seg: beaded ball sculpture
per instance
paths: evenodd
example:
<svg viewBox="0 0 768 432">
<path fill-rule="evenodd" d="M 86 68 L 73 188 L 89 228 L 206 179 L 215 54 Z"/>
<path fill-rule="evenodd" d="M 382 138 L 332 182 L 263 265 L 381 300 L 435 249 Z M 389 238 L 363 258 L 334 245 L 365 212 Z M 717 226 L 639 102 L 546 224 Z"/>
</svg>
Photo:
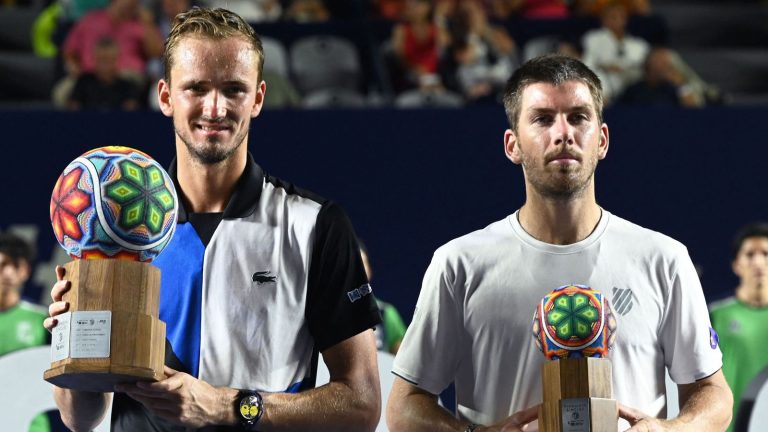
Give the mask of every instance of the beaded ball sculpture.
<svg viewBox="0 0 768 432">
<path fill-rule="evenodd" d="M 150 262 L 162 251 L 174 234 L 178 200 L 172 180 L 162 167 L 145 153 L 127 147 L 109 146 L 88 151 L 70 163 L 64 170 L 55 184 L 50 204 L 50 217 L 57 240 L 73 259 L 91 259 L 108 258 Z"/>
<path fill-rule="evenodd" d="M 534 314 L 532 331 L 536 345 L 543 353 L 547 359 L 554 360 L 563 358 L 606 357 L 615 340 L 616 322 L 615 316 L 609 302 L 601 293 L 589 287 L 580 285 L 566 285 L 553 290 L 542 299 Z"/>
</svg>

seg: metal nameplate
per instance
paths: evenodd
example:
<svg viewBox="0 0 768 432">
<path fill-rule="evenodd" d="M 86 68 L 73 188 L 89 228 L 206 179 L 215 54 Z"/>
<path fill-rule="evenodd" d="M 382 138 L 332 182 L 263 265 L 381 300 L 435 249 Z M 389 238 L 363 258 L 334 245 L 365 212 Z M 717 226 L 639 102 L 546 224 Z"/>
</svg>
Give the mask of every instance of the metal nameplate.
<svg viewBox="0 0 768 432">
<path fill-rule="evenodd" d="M 565 399 L 561 400 L 561 420 L 562 432 L 590 432 L 590 421 L 589 398 L 577 398 L 575 399 Z"/>
</svg>

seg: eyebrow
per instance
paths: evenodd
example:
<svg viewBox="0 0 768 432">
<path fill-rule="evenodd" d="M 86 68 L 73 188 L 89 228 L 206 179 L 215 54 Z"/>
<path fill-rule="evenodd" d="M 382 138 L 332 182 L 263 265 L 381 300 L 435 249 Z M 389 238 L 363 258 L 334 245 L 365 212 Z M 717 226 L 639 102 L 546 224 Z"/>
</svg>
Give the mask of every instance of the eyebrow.
<svg viewBox="0 0 768 432">
<path fill-rule="evenodd" d="M 534 107 L 527 110 L 532 113 L 541 114 L 548 114 L 553 113 L 559 111 L 553 108 L 541 107 Z M 566 111 L 571 112 L 590 112 L 593 108 L 589 105 L 579 105 L 571 107 Z"/>
</svg>

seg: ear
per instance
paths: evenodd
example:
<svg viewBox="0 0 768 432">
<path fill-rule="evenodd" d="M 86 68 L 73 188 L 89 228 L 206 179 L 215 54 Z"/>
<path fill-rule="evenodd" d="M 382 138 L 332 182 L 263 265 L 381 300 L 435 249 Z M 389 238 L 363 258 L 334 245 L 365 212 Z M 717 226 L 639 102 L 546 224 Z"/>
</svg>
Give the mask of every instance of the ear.
<svg viewBox="0 0 768 432">
<path fill-rule="evenodd" d="M 504 146 L 506 157 L 519 166 L 522 162 L 522 154 L 519 147 L 519 143 L 515 133 L 511 129 L 507 129 L 504 134 Z"/>
<path fill-rule="evenodd" d="M 608 151 L 609 143 L 609 132 L 607 124 L 603 123 L 601 126 L 600 142 L 598 148 L 598 160 L 603 160 L 606 156 Z"/>
<path fill-rule="evenodd" d="M 19 261 L 19 271 L 22 284 L 26 282 L 29 278 L 31 269 L 30 265 L 27 261 L 23 259 Z"/>
<path fill-rule="evenodd" d="M 170 84 L 163 79 L 160 79 L 157 86 L 157 95 L 161 112 L 166 116 L 170 118 L 173 114 L 173 109 L 170 92 Z"/>
<path fill-rule="evenodd" d="M 254 118 L 259 115 L 264 103 L 264 99 L 266 92 L 266 83 L 262 80 L 259 84 L 257 91 L 255 100 L 254 104 L 252 108 L 251 117 Z"/>
<path fill-rule="evenodd" d="M 738 268 L 737 263 L 737 259 L 732 260 L 731 267 L 733 272 L 736 276 L 740 278 L 742 277 L 741 273 Z"/>
</svg>

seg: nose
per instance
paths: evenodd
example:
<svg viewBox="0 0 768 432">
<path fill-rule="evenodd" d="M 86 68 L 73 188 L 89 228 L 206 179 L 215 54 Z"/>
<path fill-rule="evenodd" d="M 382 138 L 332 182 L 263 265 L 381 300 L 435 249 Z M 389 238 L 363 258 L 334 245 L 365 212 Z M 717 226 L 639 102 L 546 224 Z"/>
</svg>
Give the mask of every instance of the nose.
<svg viewBox="0 0 768 432">
<path fill-rule="evenodd" d="M 556 116 L 552 127 L 553 129 L 553 137 L 555 141 L 555 145 L 574 145 L 573 130 L 573 126 L 569 123 L 565 114 L 561 114 Z"/>
<path fill-rule="evenodd" d="M 203 107 L 203 116 L 213 119 L 223 119 L 226 115 L 226 111 L 225 100 L 221 99 L 218 90 L 213 90 L 208 94 L 204 100 Z"/>
</svg>

